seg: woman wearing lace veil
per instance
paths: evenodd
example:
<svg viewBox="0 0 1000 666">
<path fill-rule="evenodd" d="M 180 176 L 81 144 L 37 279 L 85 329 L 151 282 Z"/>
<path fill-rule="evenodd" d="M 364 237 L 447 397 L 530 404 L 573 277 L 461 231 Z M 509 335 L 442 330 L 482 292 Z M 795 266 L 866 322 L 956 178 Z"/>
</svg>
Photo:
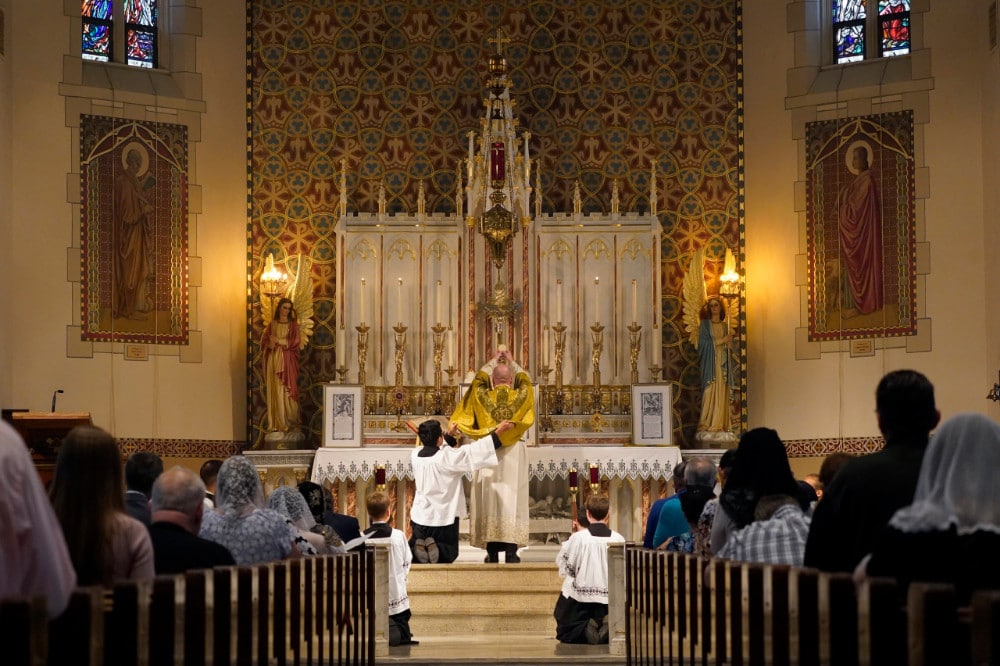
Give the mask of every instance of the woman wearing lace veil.
<svg viewBox="0 0 1000 666">
<path fill-rule="evenodd" d="M 298 550 L 293 545 L 298 532 L 285 521 L 285 517 L 270 509 L 264 508 L 263 490 L 259 476 L 252 462 L 244 456 L 233 456 L 225 461 L 220 469 L 217 483 L 216 508 L 205 512 L 199 536 L 223 545 L 230 551 L 238 565 L 243 565 L 271 561 L 298 555 Z"/>
<path fill-rule="evenodd" d="M 959 414 L 945 422 L 932 438 L 924 456 L 913 501 L 910 505 L 897 511 L 879 537 L 871 555 L 862 560 L 855 572 L 856 579 L 872 576 L 892 576 L 903 582 L 916 581 L 944 582 L 956 585 L 960 603 L 966 603 L 974 590 L 1000 588 L 1000 570 L 995 566 L 1000 554 L 1000 485 L 996 480 L 996 471 L 1000 466 L 1000 425 L 982 414 Z"/>
</svg>

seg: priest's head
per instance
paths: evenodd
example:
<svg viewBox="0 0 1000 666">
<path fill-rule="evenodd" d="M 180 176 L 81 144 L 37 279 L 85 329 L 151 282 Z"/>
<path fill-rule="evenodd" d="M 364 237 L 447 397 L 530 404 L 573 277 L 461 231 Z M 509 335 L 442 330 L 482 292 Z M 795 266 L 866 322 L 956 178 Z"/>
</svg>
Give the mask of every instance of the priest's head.
<svg viewBox="0 0 1000 666">
<path fill-rule="evenodd" d="M 502 364 L 496 366 L 492 374 L 492 382 L 494 386 L 513 386 L 513 377 L 509 366 Z"/>
</svg>

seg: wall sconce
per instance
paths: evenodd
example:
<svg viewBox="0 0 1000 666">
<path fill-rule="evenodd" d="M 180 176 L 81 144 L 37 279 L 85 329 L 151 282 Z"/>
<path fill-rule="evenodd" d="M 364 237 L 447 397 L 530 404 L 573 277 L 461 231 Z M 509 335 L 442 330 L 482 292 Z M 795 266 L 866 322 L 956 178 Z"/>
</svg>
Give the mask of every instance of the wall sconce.
<svg viewBox="0 0 1000 666">
<path fill-rule="evenodd" d="M 289 282 L 289 278 L 287 274 L 277 269 L 274 264 L 274 254 L 268 254 L 266 261 L 265 268 L 260 277 L 260 292 L 270 298 L 272 307 L 273 308 L 275 298 L 283 294 Z"/>
<path fill-rule="evenodd" d="M 1000 401 L 1000 380 L 997 384 L 996 382 L 986 396 L 986 398 L 991 400 L 995 402 Z"/>
<path fill-rule="evenodd" d="M 719 277 L 720 282 L 719 295 L 726 299 L 728 306 L 733 298 L 738 297 L 740 290 L 740 275 L 736 272 L 735 257 L 729 248 L 727 248 L 723 273 Z"/>
</svg>

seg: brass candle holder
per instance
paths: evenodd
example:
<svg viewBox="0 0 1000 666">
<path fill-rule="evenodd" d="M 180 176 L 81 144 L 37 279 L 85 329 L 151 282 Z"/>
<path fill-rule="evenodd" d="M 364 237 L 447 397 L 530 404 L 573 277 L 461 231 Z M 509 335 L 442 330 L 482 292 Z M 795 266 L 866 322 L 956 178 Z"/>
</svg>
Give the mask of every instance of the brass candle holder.
<svg viewBox="0 0 1000 666">
<path fill-rule="evenodd" d="M 366 326 L 363 321 L 361 324 L 355 327 L 358 333 L 358 384 L 364 386 L 366 383 L 366 366 L 368 347 L 368 334 L 370 327 Z"/>
<path fill-rule="evenodd" d="M 600 360 L 603 353 L 603 336 L 604 326 L 597 322 L 590 328 L 592 335 L 592 370 L 593 374 L 592 395 L 592 409 L 595 414 L 600 414 L 602 410 Z"/>
<path fill-rule="evenodd" d="M 444 351 L 444 334 L 447 329 L 442 323 L 438 323 L 432 327 L 433 335 L 433 362 L 434 366 L 433 381 L 433 405 L 435 414 L 444 414 L 444 394 L 442 386 L 442 370 Z"/>
<path fill-rule="evenodd" d="M 639 356 L 641 349 L 641 333 L 642 326 L 634 322 L 626 328 L 629 332 L 629 353 L 631 376 L 631 381 L 634 385 L 639 382 L 638 363 Z"/>
<path fill-rule="evenodd" d="M 339 382 L 342 384 L 346 383 L 347 373 L 348 375 L 349 368 L 343 365 L 341 365 L 335 369 L 339 376 Z"/>
<path fill-rule="evenodd" d="M 392 329 L 395 333 L 395 386 L 403 386 L 403 364 L 406 347 L 406 333 L 409 328 L 400 322 Z"/>
<path fill-rule="evenodd" d="M 553 413 L 558 414 L 564 414 L 563 371 L 563 358 L 565 350 L 565 337 L 566 327 L 560 322 L 552 326 L 554 345 L 554 351 L 555 369 L 554 382 L 555 388 L 553 400 Z"/>
</svg>

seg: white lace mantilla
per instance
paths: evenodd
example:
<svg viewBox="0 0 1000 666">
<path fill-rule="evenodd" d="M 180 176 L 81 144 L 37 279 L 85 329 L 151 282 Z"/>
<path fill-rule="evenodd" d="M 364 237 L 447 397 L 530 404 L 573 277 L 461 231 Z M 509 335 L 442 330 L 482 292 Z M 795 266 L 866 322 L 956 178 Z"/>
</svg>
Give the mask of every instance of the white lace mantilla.
<svg viewBox="0 0 1000 666">
<path fill-rule="evenodd" d="M 578 471 L 580 484 L 589 482 L 589 464 L 598 464 L 601 478 L 616 479 L 669 478 L 675 465 L 681 461 L 680 449 L 676 447 L 528 447 L 530 475 L 534 479 L 565 478 L 573 467 Z M 323 449 L 316 450 L 311 480 L 317 483 L 343 481 L 369 481 L 374 477 L 376 465 L 385 465 L 387 479 L 413 479 L 410 458 L 413 449 L 406 447 L 393 448 Z"/>
</svg>

